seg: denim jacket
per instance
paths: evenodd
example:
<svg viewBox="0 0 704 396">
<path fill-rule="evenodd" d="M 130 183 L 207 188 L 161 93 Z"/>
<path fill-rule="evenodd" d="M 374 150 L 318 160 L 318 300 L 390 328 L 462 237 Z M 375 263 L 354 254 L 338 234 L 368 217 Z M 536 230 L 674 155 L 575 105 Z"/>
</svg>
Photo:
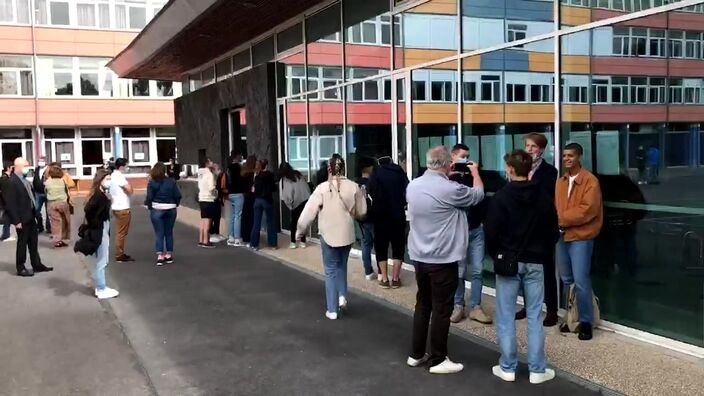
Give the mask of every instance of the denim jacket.
<svg viewBox="0 0 704 396">
<path fill-rule="evenodd" d="M 180 205 L 181 194 L 179 189 L 175 180 L 171 178 L 165 178 L 160 181 L 150 180 L 147 187 L 147 195 L 145 200 L 145 204 L 150 210 L 153 203 L 162 203 Z"/>
</svg>

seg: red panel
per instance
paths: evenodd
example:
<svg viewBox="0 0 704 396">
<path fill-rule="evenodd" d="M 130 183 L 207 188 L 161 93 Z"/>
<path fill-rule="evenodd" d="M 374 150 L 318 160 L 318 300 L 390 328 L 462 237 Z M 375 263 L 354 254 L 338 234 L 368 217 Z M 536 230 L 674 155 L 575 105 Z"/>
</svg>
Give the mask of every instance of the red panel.
<svg viewBox="0 0 704 396">
<path fill-rule="evenodd" d="M 327 102 L 317 103 L 313 102 L 309 104 L 310 108 L 309 114 L 310 118 L 310 125 L 343 125 L 343 105 L 340 101 L 335 103 Z"/>
<path fill-rule="evenodd" d="M 642 27 L 663 28 L 661 29 L 667 28 L 667 15 L 663 14 L 659 14 L 643 18 L 639 18 L 634 20 L 616 25 L 619 26 L 635 26 Z M 619 16 L 624 15 L 624 12 L 615 11 L 598 9 L 594 9 L 592 12 L 592 21 L 597 21 Z"/>
<path fill-rule="evenodd" d="M 704 68 L 704 61 L 700 60 L 676 59 L 669 59 L 669 75 L 679 77 L 690 77 L 701 78 Z"/>
<path fill-rule="evenodd" d="M 390 54 L 390 47 L 348 44 L 345 49 L 346 53 L 346 60 L 347 66 L 358 67 L 365 67 L 381 69 L 390 69 L 391 65 Z"/>
<path fill-rule="evenodd" d="M 348 123 L 358 125 L 390 125 L 392 122 L 392 114 L 391 103 L 349 103 L 347 109 Z"/>
<path fill-rule="evenodd" d="M 636 75 L 657 76 L 667 76 L 667 59 L 651 58 L 621 57 L 594 57 L 592 60 L 592 73 L 602 75 L 621 75 L 632 76 Z"/>
<path fill-rule="evenodd" d="M 316 42 L 308 45 L 308 65 L 336 65 L 341 66 L 342 62 L 342 45 L 334 43 L 320 43 Z"/>
<path fill-rule="evenodd" d="M 701 31 L 704 26 L 704 15 L 699 13 L 673 12 L 669 14 L 669 29 L 689 30 L 694 31 Z"/>
<path fill-rule="evenodd" d="M 669 122 L 700 122 L 704 121 L 704 106 L 700 105 L 670 105 L 668 111 L 669 109 Z"/>
<path fill-rule="evenodd" d="M 667 119 L 667 105 L 592 105 L 592 122 L 597 123 L 648 123 L 665 122 Z"/>
<path fill-rule="evenodd" d="M 306 106 L 304 102 L 289 102 L 287 105 L 287 124 L 292 125 L 306 125 Z"/>
</svg>

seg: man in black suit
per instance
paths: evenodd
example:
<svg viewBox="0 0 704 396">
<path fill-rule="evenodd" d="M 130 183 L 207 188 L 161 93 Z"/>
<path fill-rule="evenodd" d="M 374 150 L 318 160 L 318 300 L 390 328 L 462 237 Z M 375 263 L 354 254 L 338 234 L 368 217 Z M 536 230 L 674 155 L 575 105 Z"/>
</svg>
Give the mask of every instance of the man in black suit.
<svg viewBox="0 0 704 396">
<path fill-rule="evenodd" d="M 544 160 L 543 156 L 545 152 L 548 142 L 547 138 L 543 134 L 537 133 L 530 133 L 524 137 L 525 151 L 533 156 L 533 165 L 529 175 L 529 180 L 538 184 L 543 191 L 554 203 L 555 187 L 558 173 L 556 168 Z M 554 256 L 552 260 L 548 260 L 543 264 L 544 274 L 544 296 L 547 312 L 543 325 L 549 327 L 556 325 L 558 320 L 558 313 L 557 284 Z M 516 319 L 519 320 L 526 318 L 526 311 L 523 307 L 516 315 Z"/>
<path fill-rule="evenodd" d="M 18 276 L 27 277 L 33 276 L 35 272 L 46 272 L 54 270 L 42 264 L 38 251 L 38 228 L 36 216 L 37 206 L 33 189 L 26 177 L 30 170 L 28 161 L 23 158 L 17 158 L 14 163 L 14 172 L 2 193 L 5 201 L 5 211 L 10 223 L 14 225 L 17 233 L 16 266 Z M 28 248 L 32 270 L 27 269 L 25 265 Z"/>
</svg>

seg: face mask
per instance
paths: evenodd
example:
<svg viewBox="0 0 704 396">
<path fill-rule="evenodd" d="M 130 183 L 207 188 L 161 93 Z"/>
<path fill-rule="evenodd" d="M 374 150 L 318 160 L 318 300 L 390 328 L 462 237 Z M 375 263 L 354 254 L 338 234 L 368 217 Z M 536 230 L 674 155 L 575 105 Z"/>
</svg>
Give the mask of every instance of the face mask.
<svg viewBox="0 0 704 396">
<path fill-rule="evenodd" d="M 130 168 L 127 166 L 124 168 L 124 173 L 128 173 Z"/>
<path fill-rule="evenodd" d="M 30 170 L 29 168 L 23 168 L 22 171 L 23 176 L 25 176 L 25 177 L 29 174 Z"/>
<path fill-rule="evenodd" d="M 534 153 L 530 156 L 532 156 L 533 162 L 535 162 L 542 158 L 542 154 L 538 153 Z"/>
<path fill-rule="evenodd" d="M 109 190 L 112 184 L 110 180 L 109 180 L 102 182 L 102 186 L 104 190 Z"/>
<path fill-rule="evenodd" d="M 466 158 L 459 158 L 454 162 L 460 164 L 464 164 L 468 163 L 468 159 Z"/>
</svg>

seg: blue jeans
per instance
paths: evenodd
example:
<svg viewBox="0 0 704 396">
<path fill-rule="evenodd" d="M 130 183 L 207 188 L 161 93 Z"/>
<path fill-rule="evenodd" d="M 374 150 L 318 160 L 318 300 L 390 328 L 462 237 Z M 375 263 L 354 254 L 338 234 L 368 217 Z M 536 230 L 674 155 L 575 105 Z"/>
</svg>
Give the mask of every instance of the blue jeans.
<svg viewBox="0 0 704 396">
<path fill-rule="evenodd" d="M 332 313 L 338 311 L 339 296 L 346 296 L 348 287 L 347 282 L 347 266 L 349 255 L 352 245 L 337 247 L 332 247 L 326 244 L 322 237 L 320 238 L 325 277 L 326 301 L 327 311 Z"/>
<path fill-rule="evenodd" d="M 525 263 L 520 262 L 518 274 L 514 277 L 496 276 L 496 327 L 497 339 L 501 354 L 499 363 L 504 372 L 515 372 L 517 365 L 517 349 L 515 317 L 515 309 L 519 286 L 523 287 L 525 295 L 525 304 L 527 312 L 528 364 L 529 371 L 533 373 L 544 373 L 546 368 L 546 361 L 544 344 L 545 338 L 541 315 L 544 296 L 544 279 L 543 266 L 539 264 Z"/>
<path fill-rule="evenodd" d="M 103 232 L 102 241 L 95 254 L 91 255 L 95 269 L 94 278 L 96 290 L 104 290 L 106 287 L 105 270 L 108 264 L 110 241 L 110 221 L 105 221 L 103 225 Z"/>
<path fill-rule="evenodd" d="M 374 243 L 374 227 L 373 223 L 369 222 L 360 222 L 359 224 L 362 236 L 361 246 L 362 248 L 362 260 L 364 268 L 365 275 L 373 274 L 372 260 L 371 256 Z"/>
<path fill-rule="evenodd" d="M 11 225 L 9 224 L 4 224 L 2 227 L 2 235 L 0 236 L 0 240 L 5 240 L 9 238 L 10 236 L 10 229 Z"/>
<path fill-rule="evenodd" d="M 593 317 L 592 290 L 590 274 L 593 248 L 595 244 L 593 240 L 565 242 L 561 237 L 557 245 L 556 256 L 559 267 L 560 276 L 565 286 L 565 290 L 568 291 L 570 286 L 576 284 L 576 296 L 580 322 L 593 323 Z"/>
<path fill-rule="evenodd" d="M 472 309 L 481 305 L 483 281 L 482 273 L 483 271 L 483 261 L 485 254 L 485 241 L 483 227 L 479 226 L 469 231 L 469 241 L 467 254 L 465 260 L 460 263 L 458 272 L 460 281 L 456 290 L 454 301 L 455 305 L 465 305 L 465 285 L 464 281 L 467 280 L 467 271 L 471 271 L 471 283 L 470 308 Z"/>
<path fill-rule="evenodd" d="M 241 233 L 241 227 L 242 215 L 244 204 L 244 194 L 229 194 L 230 208 L 230 212 L 228 230 L 229 235 L 228 235 L 230 239 L 238 240 L 242 240 Z"/>
<path fill-rule="evenodd" d="M 165 210 L 151 209 L 150 214 L 151 221 L 154 229 L 156 239 L 155 244 L 155 250 L 157 254 L 173 252 L 174 248 L 173 231 L 177 215 L 177 210 L 175 209 Z"/>
<path fill-rule="evenodd" d="M 254 249 L 259 247 L 260 236 L 262 221 L 262 216 L 266 213 L 267 225 L 267 233 L 268 245 L 271 247 L 275 247 L 278 245 L 277 240 L 277 234 L 274 227 L 273 208 L 272 204 L 265 200 L 260 198 L 256 198 L 254 204 L 254 221 L 250 240 L 250 244 Z"/>
<path fill-rule="evenodd" d="M 35 193 L 36 209 L 36 215 L 37 225 L 41 231 L 44 227 L 44 220 L 41 212 L 47 200 L 46 194 L 39 193 Z M 48 222 L 48 217 L 47 220 Z"/>
</svg>

